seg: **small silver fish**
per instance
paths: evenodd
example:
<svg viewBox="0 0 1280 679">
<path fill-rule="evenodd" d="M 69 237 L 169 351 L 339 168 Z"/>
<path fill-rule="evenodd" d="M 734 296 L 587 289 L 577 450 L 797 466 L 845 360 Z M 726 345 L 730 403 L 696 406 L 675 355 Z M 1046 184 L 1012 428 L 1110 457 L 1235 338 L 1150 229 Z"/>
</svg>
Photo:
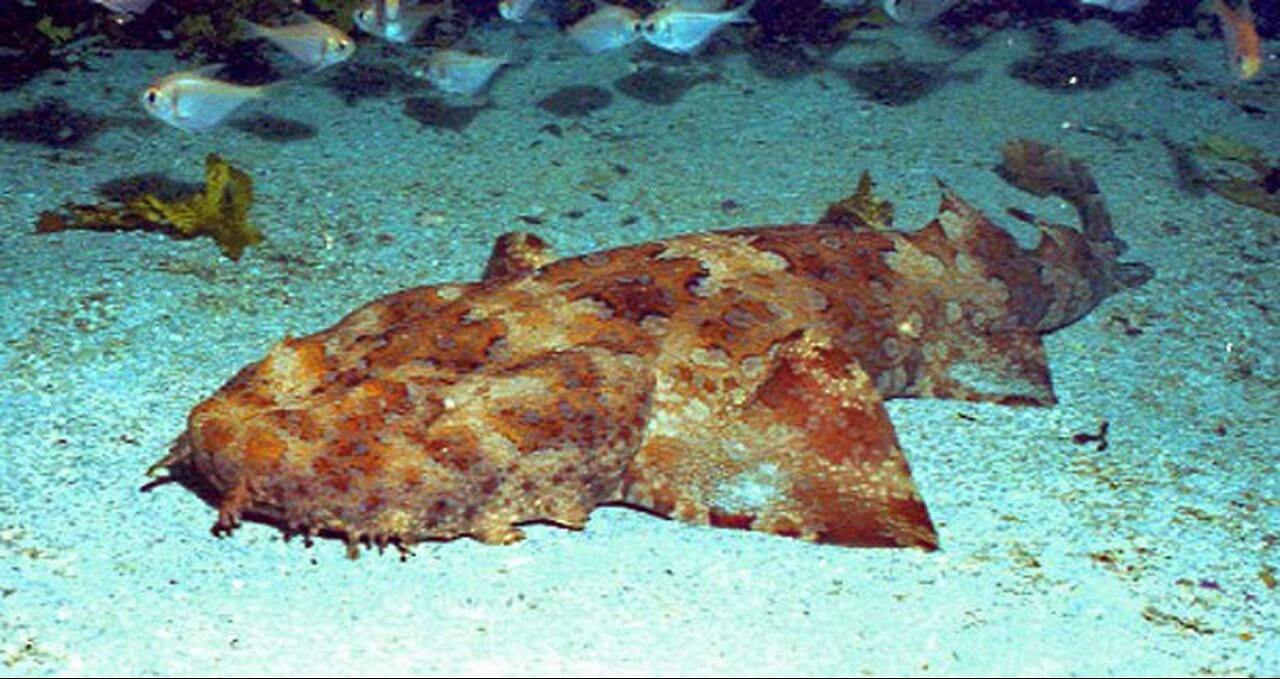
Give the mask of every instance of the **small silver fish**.
<svg viewBox="0 0 1280 679">
<path fill-rule="evenodd" d="M 920 25 L 930 22 L 951 8 L 959 0 L 883 0 L 883 10 L 897 23 L 912 25 Z"/>
<path fill-rule="evenodd" d="M 454 94 L 473 95 L 482 90 L 489 82 L 498 69 L 510 62 L 506 56 L 494 56 L 478 55 L 450 49 L 444 49 L 436 52 L 426 59 L 425 66 L 415 70 L 414 75 L 424 78 L 440 90 Z"/>
<path fill-rule="evenodd" d="M 144 13 L 156 0 L 91 0 L 95 3 L 103 6 L 115 12 L 136 16 Z"/>
<path fill-rule="evenodd" d="M 1135 12 L 1143 8 L 1146 4 L 1148 0 L 1078 0 L 1081 4 L 1101 7 L 1114 12 L 1127 13 Z"/>
<path fill-rule="evenodd" d="M 594 54 L 627 46 L 639 38 L 640 18 L 635 12 L 625 7 L 603 4 L 599 9 L 566 29 L 567 35 L 590 53 Z"/>
<path fill-rule="evenodd" d="M 861 9 L 870 4 L 871 0 L 822 0 L 823 5 L 834 8 L 838 10 L 848 10 Z"/>
<path fill-rule="evenodd" d="M 660 10 L 646 17 L 641 26 L 641 32 L 645 40 L 656 47 L 669 51 L 684 54 L 689 54 L 697 50 L 718 30 L 729 23 L 750 20 L 748 13 L 753 3 L 748 2 L 733 10 L 717 12 L 710 12 L 690 10 L 681 7 L 679 3 Z"/>
<path fill-rule="evenodd" d="M 529 12 L 537 2 L 537 0 L 500 0 L 498 7 L 499 14 L 506 20 L 514 22 L 523 22 L 527 16 Z"/>
<path fill-rule="evenodd" d="M 141 93 L 140 100 L 145 110 L 154 117 L 174 127 L 188 131 L 205 131 L 217 125 L 239 107 L 249 101 L 265 97 L 268 86 L 244 86 L 217 80 L 209 76 L 221 69 L 221 64 L 213 64 L 195 70 L 171 74 L 158 79 Z"/>
<path fill-rule="evenodd" d="M 242 24 L 253 37 L 267 39 L 300 61 L 318 70 L 346 60 L 354 54 L 356 47 L 354 41 L 344 32 L 330 25 L 306 15 L 305 21 L 301 23 L 276 27 L 265 26 L 241 19 Z"/>
<path fill-rule="evenodd" d="M 723 10 L 727 0 L 668 0 L 658 3 L 659 9 L 675 8 L 692 11 L 709 12 L 715 12 Z"/>
<path fill-rule="evenodd" d="M 356 9 L 353 14 L 354 23 L 364 32 L 391 42 L 408 43 L 428 20 L 448 14 L 451 10 L 449 2 L 425 5 L 397 0 L 370 0 L 365 5 Z"/>
</svg>

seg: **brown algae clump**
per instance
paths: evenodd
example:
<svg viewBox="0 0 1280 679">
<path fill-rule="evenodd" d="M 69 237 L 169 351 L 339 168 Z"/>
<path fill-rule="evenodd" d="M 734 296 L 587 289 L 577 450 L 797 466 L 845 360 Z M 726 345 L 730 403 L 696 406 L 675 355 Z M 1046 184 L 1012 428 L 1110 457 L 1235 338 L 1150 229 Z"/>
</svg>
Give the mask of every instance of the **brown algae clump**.
<svg viewBox="0 0 1280 679">
<path fill-rule="evenodd" d="M 889 231 L 892 227 L 894 212 L 893 204 L 874 195 L 874 183 L 869 172 L 864 171 L 860 178 L 856 191 L 849 196 L 829 205 L 819 223 L 826 225 L 842 225 L 856 229 L 860 228 L 881 231 Z"/>
<path fill-rule="evenodd" d="M 246 247 L 260 243 L 264 236 L 247 218 L 253 198 L 253 185 L 251 177 L 213 153 L 206 157 L 205 187 L 201 192 L 168 201 L 149 193 L 125 200 L 123 207 L 96 205 L 66 205 L 59 211 L 46 211 L 40 214 L 36 233 L 49 233 L 67 230 L 121 231 L 132 230 L 158 231 L 184 238 L 208 237 L 213 239 L 228 258 L 238 260 Z"/>
</svg>

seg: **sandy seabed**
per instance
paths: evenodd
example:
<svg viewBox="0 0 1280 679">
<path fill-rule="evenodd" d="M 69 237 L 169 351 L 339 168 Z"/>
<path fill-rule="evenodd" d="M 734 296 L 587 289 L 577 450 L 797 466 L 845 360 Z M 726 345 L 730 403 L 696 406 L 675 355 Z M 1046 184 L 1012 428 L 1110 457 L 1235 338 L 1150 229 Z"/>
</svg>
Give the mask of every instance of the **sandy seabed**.
<svg viewBox="0 0 1280 679">
<path fill-rule="evenodd" d="M 813 68 L 721 47 L 689 61 L 637 49 L 591 57 L 543 27 L 490 26 L 477 40 L 516 59 L 481 101 L 444 100 L 403 75 L 409 53 L 365 42 L 354 61 L 284 86 L 210 134 L 186 134 L 147 118 L 134 97 L 154 77 L 187 66 L 162 53 L 117 52 L 0 95 L 0 115 L 58 97 L 91 121 L 80 144 L 57 147 L 0 141 L 0 413 L 0 674 L 9 675 L 792 675 L 1256 675 L 1280 674 L 1280 615 L 1275 584 L 1280 526 L 1278 325 L 1280 218 L 1181 189 L 1160 136 L 1185 144 L 1222 132 L 1280 155 L 1280 63 L 1261 81 L 1234 83 L 1217 44 L 1182 33 L 1140 44 L 1095 21 L 1062 28 L 1066 51 L 1094 46 L 1139 64 L 1104 90 L 1044 91 L 1010 76 L 1010 65 L 1030 57 L 1033 39 L 1024 31 L 997 32 L 970 53 L 952 52 L 916 30 L 890 29 L 849 44 Z M 1003 142 L 1033 136 L 1089 161 L 1133 259 L 1153 265 L 1157 277 L 1045 340 L 1060 404 L 1044 410 L 934 401 L 893 401 L 890 413 L 943 540 L 940 552 L 853 550 L 670 522 L 623 508 L 598 509 L 583 532 L 533 525 L 525 542 L 498 548 L 464 540 L 348 560 L 338 541 L 284 541 L 276 529 L 250 523 L 225 540 L 209 536 L 214 510 L 174 484 L 143 493 L 144 470 L 167 451 L 191 407 L 280 338 L 320 330 L 368 299 L 417 284 L 478 278 L 496 235 L 532 229 L 569 254 L 717 227 L 812 221 L 870 169 L 905 229 L 924 224 L 937 206 L 936 176 L 1013 229 L 1003 209 L 1015 205 L 1071 224 L 1067 206 L 1016 192 L 991 171 Z M 208 240 L 178 241 L 150 233 L 32 233 L 38 213 L 68 201 L 95 202 L 110 182 L 151 173 L 199 183 L 206 153 L 218 153 L 254 176 L 264 243 L 232 263 Z M 868 64 L 902 57 L 926 65 L 941 85 L 913 102 L 882 103 L 853 85 Z M 1106 450 L 1072 439 L 1109 421 Z M 557 110 L 564 100 L 596 102 L 594 110 Z M 1174 58 L 1179 74 L 1153 66 Z"/>
</svg>

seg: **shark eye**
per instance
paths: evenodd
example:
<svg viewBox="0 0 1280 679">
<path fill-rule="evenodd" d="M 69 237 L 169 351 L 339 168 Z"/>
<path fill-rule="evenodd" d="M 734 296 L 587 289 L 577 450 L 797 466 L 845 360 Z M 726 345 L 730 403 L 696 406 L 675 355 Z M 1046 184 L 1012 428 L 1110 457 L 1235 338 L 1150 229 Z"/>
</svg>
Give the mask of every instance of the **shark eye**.
<svg viewBox="0 0 1280 679">
<path fill-rule="evenodd" d="M 159 96 L 157 90 L 153 89 L 149 89 L 145 91 L 144 97 L 147 103 L 152 104 L 156 103 Z"/>
</svg>

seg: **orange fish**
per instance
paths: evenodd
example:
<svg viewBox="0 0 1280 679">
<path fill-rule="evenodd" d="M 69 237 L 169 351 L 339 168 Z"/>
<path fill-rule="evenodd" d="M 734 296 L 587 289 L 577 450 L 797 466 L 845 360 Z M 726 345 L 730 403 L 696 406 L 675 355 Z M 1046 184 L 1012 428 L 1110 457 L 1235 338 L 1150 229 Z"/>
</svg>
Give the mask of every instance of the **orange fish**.
<svg viewBox="0 0 1280 679">
<path fill-rule="evenodd" d="M 1238 10 L 1234 10 L 1222 0 L 1212 0 L 1211 7 L 1219 19 L 1227 45 L 1232 68 L 1241 79 L 1251 79 L 1260 73 L 1262 66 L 1262 58 L 1261 43 L 1249 5 L 1248 0 L 1244 0 Z"/>
</svg>

